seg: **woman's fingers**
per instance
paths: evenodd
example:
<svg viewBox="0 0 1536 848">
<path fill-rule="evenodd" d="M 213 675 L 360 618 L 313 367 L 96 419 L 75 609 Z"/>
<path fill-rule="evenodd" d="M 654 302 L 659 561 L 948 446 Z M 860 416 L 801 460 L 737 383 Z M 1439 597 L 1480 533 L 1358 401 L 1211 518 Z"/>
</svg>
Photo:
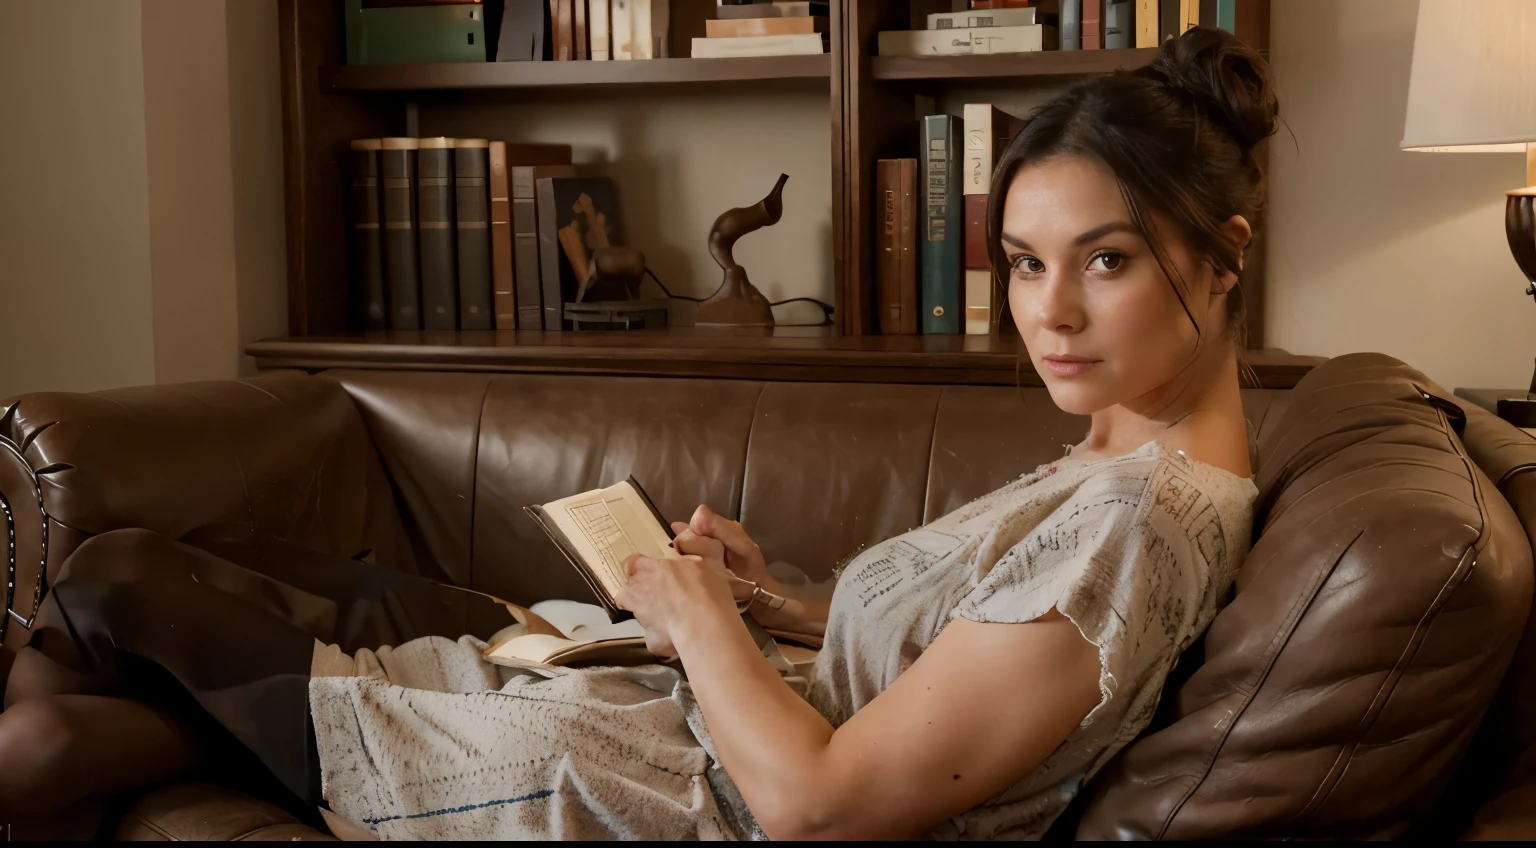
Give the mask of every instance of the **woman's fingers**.
<svg viewBox="0 0 1536 848">
<path fill-rule="evenodd" d="M 702 557 L 724 558 L 725 550 L 723 543 L 716 539 L 694 533 L 691 529 L 677 535 L 673 547 L 678 553 L 686 555 L 696 555 Z"/>
<path fill-rule="evenodd" d="M 757 547 L 738 522 L 718 516 L 706 505 L 700 505 L 696 510 L 689 525 L 694 533 L 719 540 L 727 550 L 741 556 L 751 556 L 757 554 Z"/>
</svg>

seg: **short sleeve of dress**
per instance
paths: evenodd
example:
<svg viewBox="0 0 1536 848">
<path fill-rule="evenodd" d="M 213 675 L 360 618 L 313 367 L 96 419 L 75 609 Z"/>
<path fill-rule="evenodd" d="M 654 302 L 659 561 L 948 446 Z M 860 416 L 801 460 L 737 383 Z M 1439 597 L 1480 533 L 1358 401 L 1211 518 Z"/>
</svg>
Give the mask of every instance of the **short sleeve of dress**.
<svg viewBox="0 0 1536 848">
<path fill-rule="evenodd" d="M 1167 674 L 1178 656 L 1213 618 L 1217 597 L 1228 585 L 1224 539 L 1218 514 L 1190 469 L 1162 458 L 1119 465 L 1085 481 L 1061 507 L 988 565 L 986 556 L 979 557 L 975 567 L 986 570 L 973 590 L 956 606 L 953 616 L 984 623 L 1019 623 L 1034 620 L 1054 608 L 1070 619 L 1099 652 L 1101 701 L 1082 722 L 1083 728 L 1114 716 L 1116 725 L 1143 727 L 1151 718 Z"/>
</svg>

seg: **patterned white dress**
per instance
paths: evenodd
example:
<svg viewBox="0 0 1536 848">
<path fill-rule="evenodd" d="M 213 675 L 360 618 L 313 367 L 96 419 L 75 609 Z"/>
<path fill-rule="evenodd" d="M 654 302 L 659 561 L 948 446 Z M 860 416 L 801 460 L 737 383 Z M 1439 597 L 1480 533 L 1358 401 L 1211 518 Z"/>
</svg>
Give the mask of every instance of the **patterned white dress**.
<svg viewBox="0 0 1536 848">
<path fill-rule="evenodd" d="M 1055 608 L 1072 620 L 1099 652 L 1101 701 L 1045 763 L 993 799 L 942 824 L 931 835 L 944 839 L 1039 838 L 1091 776 L 1150 722 L 1163 684 L 1179 655 L 1211 622 L 1248 547 L 1256 488 L 1250 481 L 1150 443 L 1129 455 L 1096 461 L 1060 459 L 923 527 L 866 549 L 843 568 L 834 593 L 826 640 L 810 682 L 790 680 L 836 726 L 877 696 L 957 617 L 980 622 L 1027 622 Z M 432 638 L 348 657 L 329 646 L 317 646 L 310 697 L 327 801 L 334 811 L 388 838 L 761 838 L 761 832 L 718 762 L 687 682 L 665 665 L 520 674 L 481 662 L 477 639 Z"/>
</svg>

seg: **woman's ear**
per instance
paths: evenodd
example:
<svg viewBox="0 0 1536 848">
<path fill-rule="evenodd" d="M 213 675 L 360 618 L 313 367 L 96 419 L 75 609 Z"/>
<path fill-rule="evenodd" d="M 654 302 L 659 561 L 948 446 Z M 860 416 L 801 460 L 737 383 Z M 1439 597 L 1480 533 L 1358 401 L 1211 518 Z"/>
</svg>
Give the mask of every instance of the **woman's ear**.
<svg viewBox="0 0 1536 848">
<path fill-rule="evenodd" d="M 1234 215 L 1220 226 L 1228 241 L 1237 247 L 1238 266 L 1236 270 L 1217 275 L 1213 282 L 1212 295 L 1229 293 L 1237 284 L 1239 272 L 1243 269 L 1243 254 L 1253 237 L 1253 232 L 1249 223 L 1243 216 Z"/>
</svg>

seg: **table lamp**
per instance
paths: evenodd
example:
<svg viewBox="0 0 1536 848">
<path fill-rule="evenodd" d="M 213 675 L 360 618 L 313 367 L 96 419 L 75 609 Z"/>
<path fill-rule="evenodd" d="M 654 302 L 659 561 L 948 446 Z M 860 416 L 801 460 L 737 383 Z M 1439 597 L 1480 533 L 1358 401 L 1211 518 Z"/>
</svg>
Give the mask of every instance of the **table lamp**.
<svg viewBox="0 0 1536 848">
<path fill-rule="evenodd" d="M 1419 0 L 1402 150 L 1435 152 L 1492 152 L 1523 153 L 1526 157 L 1526 187 L 1506 192 L 1506 233 L 1514 259 L 1529 281 L 1525 293 L 1536 298 L 1536 0 Z M 1536 376 L 1535 372 L 1527 397 L 1499 398 L 1498 414 L 1521 427 L 1536 427 Z"/>
</svg>

